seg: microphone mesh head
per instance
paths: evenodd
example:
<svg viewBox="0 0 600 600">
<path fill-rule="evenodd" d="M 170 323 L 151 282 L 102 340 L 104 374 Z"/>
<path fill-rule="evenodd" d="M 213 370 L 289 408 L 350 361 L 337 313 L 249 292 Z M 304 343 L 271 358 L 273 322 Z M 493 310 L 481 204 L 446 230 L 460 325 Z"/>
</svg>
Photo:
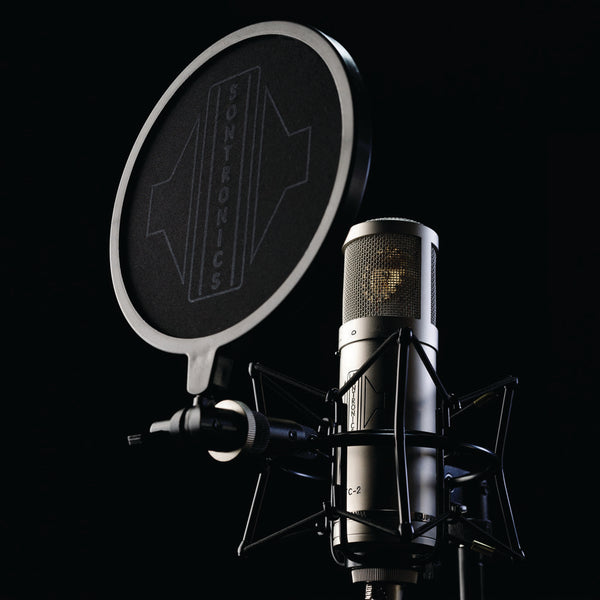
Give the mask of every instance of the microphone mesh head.
<svg viewBox="0 0 600 600">
<path fill-rule="evenodd" d="M 345 256 L 343 294 L 343 322 L 364 317 L 385 316 L 420 319 L 421 315 L 421 241 L 418 236 L 406 233 L 377 233 L 356 238 L 345 246 Z"/>
</svg>

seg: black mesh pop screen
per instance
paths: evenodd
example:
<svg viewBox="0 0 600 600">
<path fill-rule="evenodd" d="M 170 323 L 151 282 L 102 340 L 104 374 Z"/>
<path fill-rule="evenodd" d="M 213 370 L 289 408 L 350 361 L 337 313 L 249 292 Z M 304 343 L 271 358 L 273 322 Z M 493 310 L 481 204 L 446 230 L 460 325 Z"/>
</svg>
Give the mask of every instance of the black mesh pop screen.
<svg viewBox="0 0 600 600">
<path fill-rule="evenodd" d="M 179 338 L 197 338 L 211 335 L 234 325 L 262 305 L 285 280 L 301 258 L 318 227 L 330 198 L 340 158 L 341 132 L 340 102 L 331 73 L 319 55 L 303 41 L 283 36 L 264 35 L 239 42 L 213 58 L 192 74 L 168 101 L 146 136 L 131 172 L 123 202 L 119 243 L 121 270 L 128 296 L 144 321 L 162 333 Z"/>
<path fill-rule="evenodd" d="M 421 239 L 416 235 L 393 233 L 383 233 L 360 237 L 348 244 L 345 251 L 344 283 L 343 294 L 343 322 L 362 317 L 382 316 L 420 318 L 421 314 Z"/>
</svg>

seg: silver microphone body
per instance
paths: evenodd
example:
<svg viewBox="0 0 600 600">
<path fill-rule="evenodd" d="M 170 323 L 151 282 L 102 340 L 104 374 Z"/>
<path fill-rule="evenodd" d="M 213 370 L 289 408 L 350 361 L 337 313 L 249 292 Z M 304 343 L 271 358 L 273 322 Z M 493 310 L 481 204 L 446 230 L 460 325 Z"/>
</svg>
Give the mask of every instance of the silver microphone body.
<svg viewBox="0 0 600 600">
<path fill-rule="evenodd" d="M 423 224 L 403 219 L 379 219 L 355 225 L 351 228 L 343 247 L 344 258 L 343 322 L 339 332 L 340 388 L 390 335 L 403 328 L 410 328 L 421 343 L 432 365 L 436 367 L 438 336 L 436 321 L 436 266 L 439 243 L 437 234 Z M 335 483 L 345 505 L 345 510 L 394 530 L 400 526 L 394 447 L 387 445 L 364 445 L 337 449 Z M 401 583 L 414 580 L 414 574 L 405 567 L 406 556 L 423 554 L 435 546 L 435 527 L 409 543 L 351 519 L 340 518 L 333 524 L 333 547 L 342 553 L 353 570 L 353 581 L 381 581 Z M 392 345 L 365 373 L 342 398 L 347 413 L 346 428 L 347 432 L 394 429 L 397 363 L 396 345 Z M 431 448 L 407 447 L 407 475 L 412 525 L 415 530 L 436 516 L 438 503 L 436 488 L 438 469 L 436 450 Z M 406 394 L 406 430 L 436 433 L 436 387 L 416 352 L 412 350 L 409 354 Z"/>
</svg>

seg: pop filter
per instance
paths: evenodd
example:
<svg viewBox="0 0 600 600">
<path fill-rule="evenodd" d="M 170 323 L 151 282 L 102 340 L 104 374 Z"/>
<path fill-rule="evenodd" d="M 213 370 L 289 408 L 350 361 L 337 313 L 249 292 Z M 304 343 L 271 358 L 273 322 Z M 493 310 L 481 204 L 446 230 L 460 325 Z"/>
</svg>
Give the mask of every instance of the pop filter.
<svg viewBox="0 0 600 600">
<path fill-rule="evenodd" d="M 111 274 L 118 302 L 131 327 L 146 341 L 161 350 L 188 355 L 188 391 L 196 395 L 207 389 L 216 350 L 243 335 L 270 314 L 300 281 L 333 229 L 347 228 L 360 204 L 370 164 L 370 123 L 362 105 L 360 78 L 354 62 L 339 44 L 318 31 L 290 22 L 267 22 L 243 28 L 218 41 L 195 59 L 171 84 L 146 121 L 130 153 L 118 188 L 112 221 L 110 245 Z"/>
</svg>

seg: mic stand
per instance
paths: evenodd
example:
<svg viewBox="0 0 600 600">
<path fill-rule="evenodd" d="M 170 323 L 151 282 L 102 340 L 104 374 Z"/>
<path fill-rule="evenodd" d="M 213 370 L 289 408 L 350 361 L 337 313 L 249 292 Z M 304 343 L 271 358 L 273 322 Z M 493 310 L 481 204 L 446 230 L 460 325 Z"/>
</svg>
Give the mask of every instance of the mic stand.
<svg viewBox="0 0 600 600">
<path fill-rule="evenodd" d="M 457 549 L 458 565 L 459 600 L 469 600 L 484 599 L 484 582 L 483 575 L 484 565 L 480 554 L 476 555 L 471 552 L 464 544 L 459 544 Z"/>
</svg>

